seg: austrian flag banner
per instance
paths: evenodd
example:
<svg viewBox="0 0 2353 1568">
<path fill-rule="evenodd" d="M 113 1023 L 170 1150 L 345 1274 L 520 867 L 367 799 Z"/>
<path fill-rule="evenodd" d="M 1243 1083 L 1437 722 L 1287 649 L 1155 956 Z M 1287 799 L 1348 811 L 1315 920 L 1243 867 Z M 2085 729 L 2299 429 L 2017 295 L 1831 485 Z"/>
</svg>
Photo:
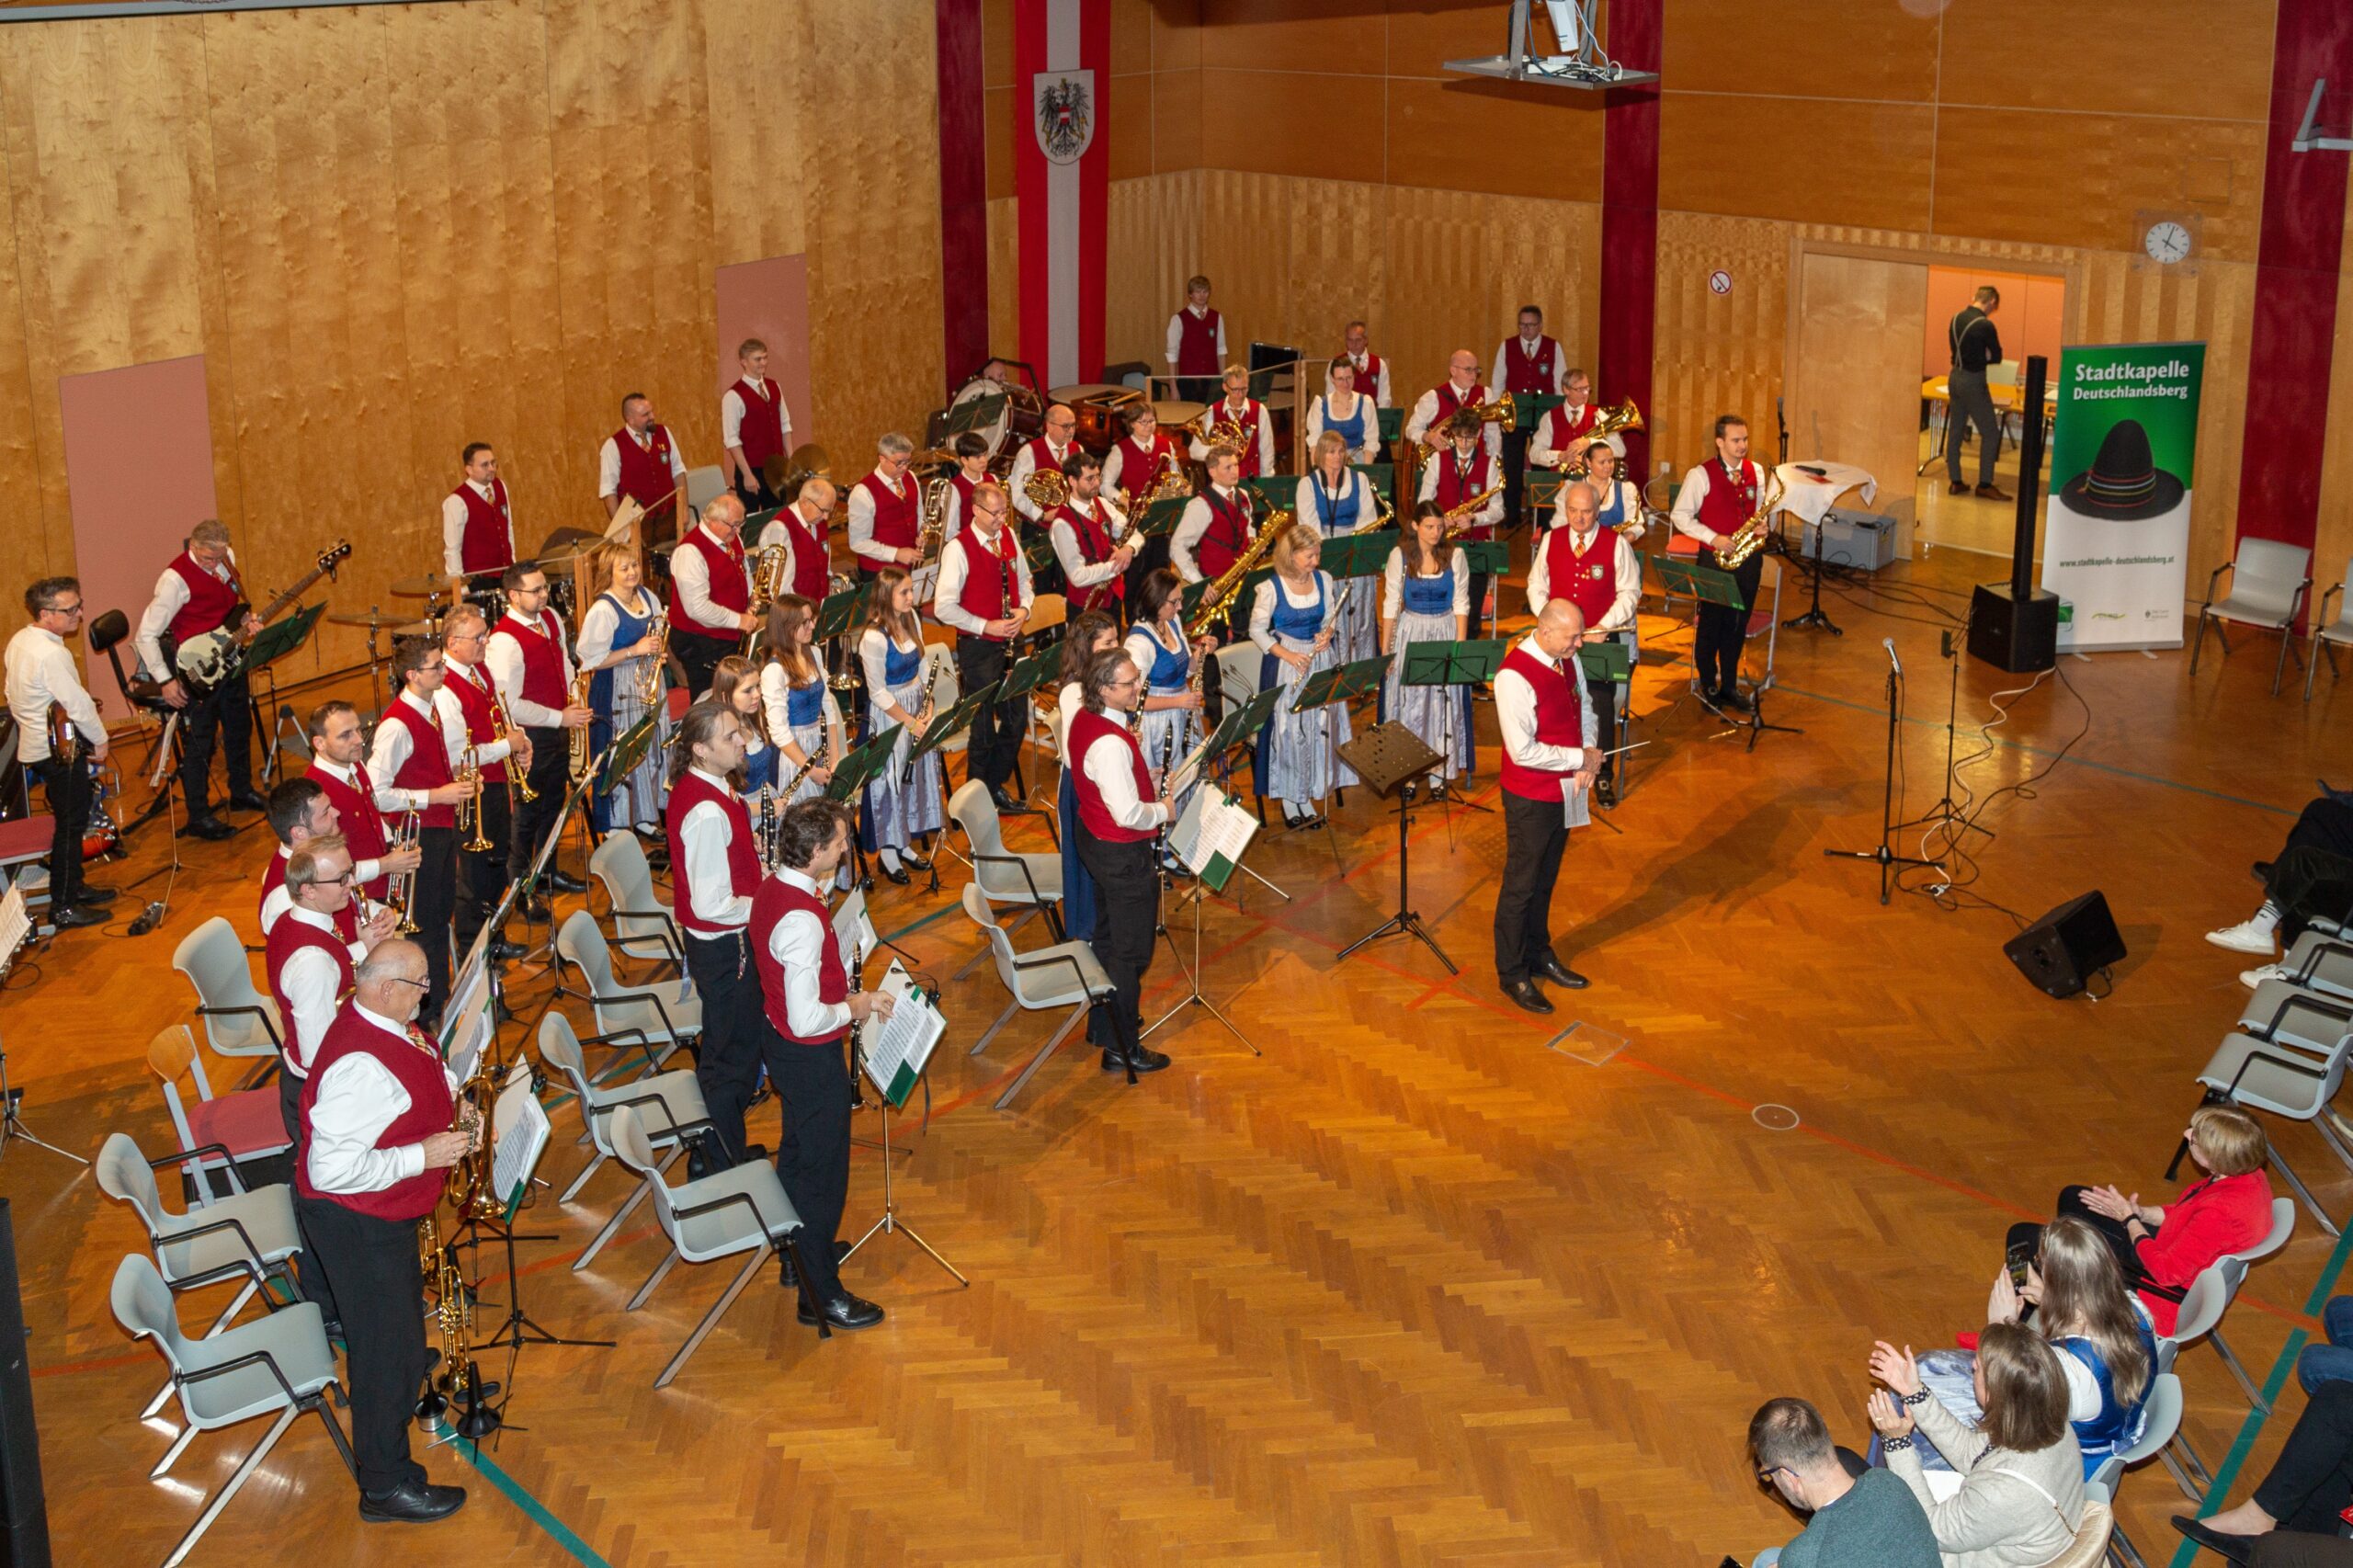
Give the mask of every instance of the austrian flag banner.
<svg viewBox="0 0 2353 1568">
<path fill-rule="evenodd" d="M 1020 290 L 1020 352 L 1051 387 L 1098 380 L 1104 361 L 1109 0 L 1015 0 L 1015 145 Z"/>
</svg>

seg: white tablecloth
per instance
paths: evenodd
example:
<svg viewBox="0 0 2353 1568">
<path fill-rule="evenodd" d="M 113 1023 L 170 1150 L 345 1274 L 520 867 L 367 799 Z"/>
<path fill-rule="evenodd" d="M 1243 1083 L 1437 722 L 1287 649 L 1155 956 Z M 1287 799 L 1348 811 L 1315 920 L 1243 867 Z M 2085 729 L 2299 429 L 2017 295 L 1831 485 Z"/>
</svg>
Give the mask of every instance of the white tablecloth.
<svg viewBox="0 0 2353 1568">
<path fill-rule="evenodd" d="M 1774 472 L 1784 491 L 1779 508 L 1796 517 L 1807 524 L 1817 524 L 1847 491 L 1859 488 L 1861 503 L 1867 507 L 1874 502 L 1877 486 L 1875 476 L 1855 465 L 1825 460 L 1809 460 L 1802 464 L 1790 463 L 1778 466 Z M 1803 471 L 1821 470 L 1822 477 Z"/>
</svg>

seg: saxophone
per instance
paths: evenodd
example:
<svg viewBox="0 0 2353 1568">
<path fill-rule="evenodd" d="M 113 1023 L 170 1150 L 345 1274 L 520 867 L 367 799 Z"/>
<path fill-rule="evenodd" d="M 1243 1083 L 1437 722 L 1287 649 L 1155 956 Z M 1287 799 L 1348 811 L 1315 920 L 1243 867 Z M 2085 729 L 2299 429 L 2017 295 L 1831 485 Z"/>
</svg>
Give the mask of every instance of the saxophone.
<svg viewBox="0 0 2353 1568">
<path fill-rule="evenodd" d="M 1784 493 L 1777 473 L 1768 471 L 1756 509 L 1715 551 L 1718 565 L 1727 570 L 1735 570 L 1761 549 L 1770 534 L 1769 517 L 1778 506 Z"/>
<path fill-rule="evenodd" d="M 1472 528 L 1491 526 L 1473 520 L 1474 515 L 1483 509 L 1503 488 L 1499 483 L 1463 501 L 1444 514 L 1446 528 L 1440 545 L 1452 543 Z"/>
<path fill-rule="evenodd" d="M 584 725 L 570 730 L 569 778 L 575 787 L 586 780 L 591 769 L 589 727 Z M 575 677 L 570 699 L 573 706 L 586 706 L 589 699 L 590 676 L 584 672 Z"/>
<path fill-rule="evenodd" d="M 441 1341 L 440 1370 L 419 1406 L 419 1415 L 435 1417 L 453 1409 L 462 1411 L 452 1426 L 460 1436 L 478 1438 L 499 1426 L 499 1415 L 482 1407 L 480 1373 L 470 1355 L 474 1301 L 473 1289 L 458 1264 L 456 1242 L 441 1239 L 434 1212 L 418 1221 L 420 1264 L 435 1292 L 434 1324 Z M 476 1146 L 449 1168 L 443 1189 L 460 1225 L 487 1217 L 494 1206 L 491 1151 Z M 457 1092 L 453 1130 L 491 1128 L 496 1089 L 486 1068 L 480 1068 Z"/>
<path fill-rule="evenodd" d="M 1227 615 L 1251 573 L 1259 567 L 1277 538 L 1288 528 L 1295 515 L 1289 508 L 1276 511 L 1267 518 L 1259 532 L 1235 562 L 1203 591 L 1197 612 L 1197 621 L 1205 626 Z"/>
</svg>

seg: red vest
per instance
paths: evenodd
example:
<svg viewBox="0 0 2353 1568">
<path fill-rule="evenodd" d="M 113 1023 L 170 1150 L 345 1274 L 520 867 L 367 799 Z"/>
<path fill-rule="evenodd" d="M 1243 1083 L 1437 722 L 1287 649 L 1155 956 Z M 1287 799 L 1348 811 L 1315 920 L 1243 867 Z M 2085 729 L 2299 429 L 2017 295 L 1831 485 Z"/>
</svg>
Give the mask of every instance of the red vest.
<svg viewBox="0 0 2353 1568">
<path fill-rule="evenodd" d="M 293 1065 L 296 1044 L 294 1017 L 282 985 L 283 966 L 300 950 L 314 948 L 329 955 L 337 968 L 338 981 L 335 994 L 338 1006 L 350 995 L 354 981 L 353 963 L 346 942 L 336 934 L 322 930 L 290 915 L 276 923 L 266 941 L 266 972 L 270 994 L 277 1005 L 285 1035 L 280 1047 L 285 1070 L 302 1075 Z"/>
<path fill-rule="evenodd" d="M 641 448 L 636 437 L 624 426 L 612 436 L 620 458 L 619 494 L 637 502 L 640 506 L 648 510 L 675 493 L 677 484 L 673 473 L 673 448 L 670 435 L 665 426 L 656 423 L 649 427 L 650 449 Z"/>
<path fill-rule="evenodd" d="M 983 621 L 1006 619 L 1023 603 L 1017 562 L 1019 547 L 1009 527 L 1000 529 L 997 548 L 994 550 L 980 541 L 976 529 L 961 530 L 954 544 L 965 556 L 966 576 L 957 602 L 961 609 Z"/>
<path fill-rule="evenodd" d="M 1363 365 L 1357 368 L 1354 390 L 1361 395 L 1372 401 L 1377 408 L 1379 401 L 1380 382 L 1383 363 L 1378 355 L 1368 351 Z M 1353 364 L 1353 357 L 1344 352 L 1336 358 L 1348 358 Z"/>
<path fill-rule="evenodd" d="M 1616 577 L 1617 537 L 1608 528 L 1595 528 L 1582 560 L 1574 552 L 1571 528 L 1563 525 L 1548 533 L 1544 545 L 1550 596 L 1571 599 L 1584 614 L 1587 627 L 1596 625 L 1613 605 L 1618 586 Z"/>
<path fill-rule="evenodd" d="M 470 743 L 478 747 L 485 747 L 501 737 L 504 728 L 495 699 L 496 686 L 491 672 L 483 664 L 472 666 L 470 676 L 449 664 L 445 683 L 460 708 Z M 504 783 L 508 778 L 506 762 L 503 760 L 481 765 L 482 775 L 487 783 Z M 540 640 L 524 635 L 517 637 L 525 649 L 526 686 L 530 684 L 532 653 L 529 643 Z M 548 706 L 563 707 L 561 699 Z M 557 683 L 561 687 L 560 665 Z"/>
<path fill-rule="evenodd" d="M 1046 471 L 1060 472 L 1063 460 L 1081 449 L 1074 438 L 1060 456 L 1055 454 L 1046 437 L 1040 436 L 1027 444 L 1027 449 L 1032 460 L 1032 472 Z"/>
<path fill-rule="evenodd" d="M 1119 737 L 1129 753 L 1139 800 L 1149 802 L 1155 799 L 1153 782 L 1140 744 L 1129 728 L 1107 715 L 1080 708 L 1070 722 L 1067 755 L 1072 760 L 1071 778 L 1083 825 L 1097 840 L 1118 843 L 1139 842 L 1155 837 L 1157 829 L 1132 829 L 1115 823 L 1105 804 L 1099 788 L 1085 769 L 1085 759 L 1096 742 L 1108 733 Z"/>
<path fill-rule="evenodd" d="M 963 526 L 969 523 L 972 516 L 974 493 L 981 480 L 968 479 L 962 472 L 960 467 L 949 476 L 957 502 L 958 533 L 961 533 Z"/>
<path fill-rule="evenodd" d="M 1513 393 L 1553 393 L 1559 346 L 1554 339 L 1541 335 L 1534 357 L 1529 356 L 1522 347 L 1522 340 L 1516 335 L 1504 345 L 1506 377 L 1505 390 Z"/>
<path fill-rule="evenodd" d="M 750 817 L 745 803 L 732 791 L 721 790 L 689 769 L 672 789 L 665 811 L 665 831 L 675 883 L 674 913 L 679 924 L 690 932 L 710 937 L 732 936 L 740 928 L 717 926 L 698 918 L 693 912 L 693 894 L 681 828 L 687 814 L 702 802 L 716 802 L 726 812 L 731 830 L 727 849 L 732 896 L 753 896 L 762 878 Z"/>
<path fill-rule="evenodd" d="M 306 767 L 305 777 L 321 787 L 337 809 L 339 829 L 345 836 L 354 861 L 381 858 L 388 849 L 381 814 L 373 801 L 373 784 L 368 778 L 364 764 L 355 764 L 353 770 L 358 788 L 346 784 L 313 762 Z M 380 877 L 360 889 L 371 899 L 381 902 L 386 896 L 389 878 Z M 278 879 L 283 881 L 283 863 L 276 868 Z"/>
<path fill-rule="evenodd" d="M 406 1095 L 410 1105 L 381 1134 L 374 1147 L 381 1150 L 417 1143 L 432 1134 L 451 1130 L 456 1119 L 455 1101 L 438 1052 L 416 1042 L 415 1036 L 399 1040 L 360 1015 L 356 1006 L 346 1005 L 331 1027 L 314 1061 L 301 1099 L 302 1128 L 307 1132 L 319 1083 L 335 1064 L 348 1055 L 369 1055 L 392 1074 Z M 432 1212 L 440 1201 L 448 1175 L 444 1169 L 427 1169 L 377 1191 L 325 1194 L 311 1186 L 307 1157 L 295 1162 L 298 1191 L 304 1197 L 330 1201 L 366 1215 L 392 1221 L 415 1221 Z"/>
<path fill-rule="evenodd" d="M 1728 475 L 1720 456 L 1706 469 L 1710 483 L 1697 510 L 1698 520 L 1713 533 L 1729 534 L 1742 527 L 1755 512 L 1758 499 L 1759 472 L 1754 461 L 1743 460 L 1737 478 Z"/>
<path fill-rule="evenodd" d="M 1119 488 L 1140 499 L 1149 487 L 1161 467 L 1161 453 L 1175 454 L 1175 441 L 1165 433 L 1155 429 L 1154 439 L 1150 447 L 1139 448 L 1131 437 L 1123 437 L 1114 445 L 1122 457 Z"/>
<path fill-rule="evenodd" d="M 1518 671 L 1535 693 L 1535 740 L 1543 744 L 1564 747 L 1583 746 L 1581 680 L 1571 678 L 1576 665 L 1565 660 L 1562 670 L 1550 669 L 1517 642 L 1505 658 L 1503 669 Z M 1506 746 L 1502 758 L 1501 781 L 1506 790 L 1526 799 L 1555 802 L 1562 801 L 1562 781 L 1573 776 L 1570 772 L 1533 768 L 1516 762 Z"/>
<path fill-rule="evenodd" d="M 740 614 L 749 608 L 750 594 L 745 554 L 740 537 L 722 544 L 714 540 L 705 528 L 699 526 L 688 532 L 676 548 L 680 550 L 692 549 L 701 555 L 707 564 L 709 597 L 713 605 Z M 733 644 L 742 634 L 733 627 L 723 629 L 706 626 L 688 616 L 674 574 L 669 594 L 669 619 L 673 632 L 700 636 Z"/>
<path fill-rule="evenodd" d="M 788 505 L 779 511 L 776 517 L 784 524 L 792 551 L 791 592 L 816 604 L 827 597 L 830 583 L 830 556 L 829 535 L 821 526 L 806 523 L 795 505 Z"/>
<path fill-rule="evenodd" d="M 470 483 L 462 483 L 451 493 L 460 499 L 466 509 L 466 520 L 460 544 L 460 567 L 467 574 L 500 569 L 514 563 L 508 492 L 502 480 L 492 481 L 492 497 L 486 502 Z"/>
<path fill-rule="evenodd" d="M 1556 405 L 1548 412 L 1545 434 L 1538 445 L 1555 451 L 1567 452 L 1574 447 L 1582 447 L 1578 440 L 1597 423 L 1598 405 L 1589 400 L 1576 413 L 1573 421 L 1566 403 Z"/>
<path fill-rule="evenodd" d="M 406 692 L 389 706 L 381 722 L 399 722 L 408 730 L 412 743 L 409 753 L 390 783 L 395 788 L 423 791 L 453 782 L 445 738 L 435 718 L 417 711 L 406 699 Z M 426 807 L 420 815 L 423 826 L 433 828 L 455 828 L 455 807 L 449 804 Z"/>
<path fill-rule="evenodd" d="M 1055 521 L 1067 523 L 1074 535 L 1082 562 L 1091 566 L 1108 561 L 1115 551 L 1098 499 L 1092 516 L 1080 513 L 1074 505 L 1066 504 L 1049 516 L 1050 528 Z M 1070 589 L 1067 601 L 1075 614 L 1097 608 L 1116 610 L 1124 603 L 1124 576 L 1118 573 L 1102 582 L 1085 588 Z"/>
<path fill-rule="evenodd" d="M 1250 541 L 1252 514 L 1247 492 L 1238 487 L 1231 496 L 1221 496 L 1213 484 L 1199 492 L 1211 514 L 1211 523 L 1195 547 L 1195 559 L 1205 577 L 1212 580 L 1224 574 L 1246 549 Z"/>
<path fill-rule="evenodd" d="M 1214 309 L 1207 310 L 1198 318 L 1188 307 L 1177 312 L 1180 332 L 1176 373 L 1186 376 L 1216 376 L 1222 369 L 1219 358 L 1220 313 Z"/>
<path fill-rule="evenodd" d="M 1450 443 L 1434 460 L 1437 473 L 1434 498 L 1442 510 L 1450 511 L 1492 486 L 1491 460 L 1483 445 L 1475 445 L 1469 463 L 1465 467 Z M 1488 525 L 1481 524 L 1473 537 L 1485 538 Z"/>
<path fill-rule="evenodd" d="M 1437 413 L 1424 434 L 1425 441 L 1434 438 L 1442 442 L 1448 440 L 1444 428 L 1451 415 L 1467 408 L 1474 408 L 1489 400 L 1487 391 L 1483 385 L 1474 384 L 1467 394 L 1458 394 L 1449 380 L 1436 389 Z"/>
<path fill-rule="evenodd" d="M 1245 398 L 1241 416 L 1235 421 L 1233 412 L 1224 399 L 1221 398 L 1213 406 L 1212 424 L 1222 422 L 1239 423 L 1245 432 L 1239 449 L 1239 479 L 1245 480 L 1260 475 L 1260 458 L 1259 422 L 1263 406 L 1255 400 Z"/>
<path fill-rule="evenodd" d="M 290 854 L 281 846 L 272 856 L 266 869 L 257 903 L 257 921 L 260 909 L 266 907 L 272 894 L 283 887 Z M 358 940 L 358 915 L 351 903 L 347 903 L 331 917 L 336 932 L 347 944 Z M 276 926 L 267 926 L 262 929 L 266 942 Z M 351 835 L 346 832 L 347 842 L 350 843 Z M 355 857 L 354 863 L 364 857 Z"/>
<path fill-rule="evenodd" d="M 170 622 L 167 632 L 175 647 L 223 626 L 242 597 L 238 578 L 233 566 L 230 580 L 224 583 L 197 563 L 191 555 L 184 551 L 169 563 L 169 570 L 180 576 L 189 590 L 189 598 Z"/>
<path fill-rule="evenodd" d="M 732 386 L 745 407 L 739 428 L 739 443 L 745 459 L 756 473 L 763 472 L 766 460 L 785 451 L 780 389 L 775 381 L 764 379 L 756 387 L 741 378 Z"/>
<path fill-rule="evenodd" d="M 522 620 L 510 609 L 494 630 L 511 635 L 522 653 L 523 676 L 519 696 L 524 700 L 557 710 L 568 706 L 568 693 L 559 623 L 551 612 L 543 608 L 535 623 Z"/>
<path fill-rule="evenodd" d="M 894 494 L 879 473 L 870 472 L 856 487 L 864 490 L 873 504 L 873 542 L 897 549 L 914 549 L 919 541 L 921 519 L 921 485 L 910 475 L 901 477 L 902 491 Z M 865 556 L 858 557 L 860 573 L 870 575 L 881 568 Z"/>
<path fill-rule="evenodd" d="M 824 932 L 818 986 L 819 1001 L 831 1005 L 842 1004 L 848 996 L 848 979 L 827 907 L 820 899 L 776 876 L 762 881 L 755 896 L 750 921 L 750 938 L 767 1019 L 785 1040 L 802 1045 L 829 1045 L 840 1038 L 839 1034 L 815 1038 L 798 1035 L 789 1026 L 783 970 L 770 950 L 774 929 L 790 914 L 801 911 L 815 915 Z"/>
</svg>

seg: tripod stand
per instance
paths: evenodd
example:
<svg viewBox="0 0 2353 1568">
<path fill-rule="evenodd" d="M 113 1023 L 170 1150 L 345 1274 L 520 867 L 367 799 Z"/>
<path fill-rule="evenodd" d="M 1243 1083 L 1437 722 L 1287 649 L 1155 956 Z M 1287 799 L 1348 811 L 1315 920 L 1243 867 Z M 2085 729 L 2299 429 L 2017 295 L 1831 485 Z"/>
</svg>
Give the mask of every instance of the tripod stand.
<svg viewBox="0 0 2353 1568">
<path fill-rule="evenodd" d="M 5 1051 L 0 1051 L 0 1156 L 4 1156 L 10 1141 L 23 1142 L 86 1166 L 90 1164 L 88 1160 L 39 1138 L 27 1126 L 19 1113 L 24 1090 L 8 1084 Z"/>
<path fill-rule="evenodd" d="M 1255 1055 L 1264 1055 L 1255 1044 L 1203 992 L 1200 985 L 1201 972 L 1202 909 L 1211 892 L 1208 885 L 1198 874 L 1185 895 L 1193 907 L 1191 962 L 1188 963 L 1165 919 L 1158 934 L 1166 939 L 1181 972 L 1185 976 L 1187 990 L 1161 1017 L 1140 1032 L 1138 1041 L 1146 1039 L 1190 1006 L 1203 1008 Z M 1205 784 L 1195 801 L 1195 809 L 1199 809 L 1212 792 Z M 1164 897 L 1167 883 L 1164 879 Z"/>
<path fill-rule="evenodd" d="M 1942 634 L 1942 651 L 1949 663 L 1950 676 L 1947 731 L 1948 744 L 1942 795 L 1920 816 L 1896 825 L 1899 829 L 1941 827 L 1948 835 L 1973 831 L 1994 837 L 1993 831 L 1967 819 L 1954 796 L 1959 662 L 1957 655 L 1967 632 L 1958 636 L 1949 630 Z"/>
<path fill-rule="evenodd" d="M 1942 869 L 1938 862 L 1897 855 L 1889 842 L 1897 825 L 1893 819 L 1902 673 L 1891 639 L 1886 642 L 1891 663 L 1887 684 L 1888 728 L 1882 812 L 1882 830 L 1878 846 L 1870 851 L 1824 849 L 1825 857 L 1856 858 L 1876 862 L 1880 868 L 1881 901 L 1883 906 L 1890 903 L 1894 880 L 1902 869 L 1921 868 Z"/>
<path fill-rule="evenodd" d="M 1824 569 L 1823 551 L 1827 518 L 1806 525 L 1813 530 L 1814 546 L 1810 562 L 1810 606 L 1803 613 L 1782 622 L 1784 628 L 1819 627 L 1834 636 L 1843 636 L 1843 629 L 1835 624 L 1822 608 L 1821 590 Z"/>
<path fill-rule="evenodd" d="M 1341 960 L 1377 938 L 1407 934 L 1420 940 L 1453 975 L 1461 972 L 1410 905 L 1409 864 L 1409 821 L 1415 789 L 1414 778 L 1443 760 L 1400 721 L 1377 726 L 1343 750 L 1351 766 L 1380 794 L 1396 793 L 1399 842 L 1397 910 L 1388 920 L 1340 951 Z"/>
<path fill-rule="evenodd" d="M 884 1190 L 881 1214 L 842 1258 L 846 1261 L 880 1233 L 903 1234 L 962 1285 L 968 1289 L 972 1281 L 896 1213 L 893 1187 L 893 1153 L 891 1138 L 892 1106 L 886 1093 L 881 1101 L 882 1137 L 881 1142 Z"/>
</svg>

